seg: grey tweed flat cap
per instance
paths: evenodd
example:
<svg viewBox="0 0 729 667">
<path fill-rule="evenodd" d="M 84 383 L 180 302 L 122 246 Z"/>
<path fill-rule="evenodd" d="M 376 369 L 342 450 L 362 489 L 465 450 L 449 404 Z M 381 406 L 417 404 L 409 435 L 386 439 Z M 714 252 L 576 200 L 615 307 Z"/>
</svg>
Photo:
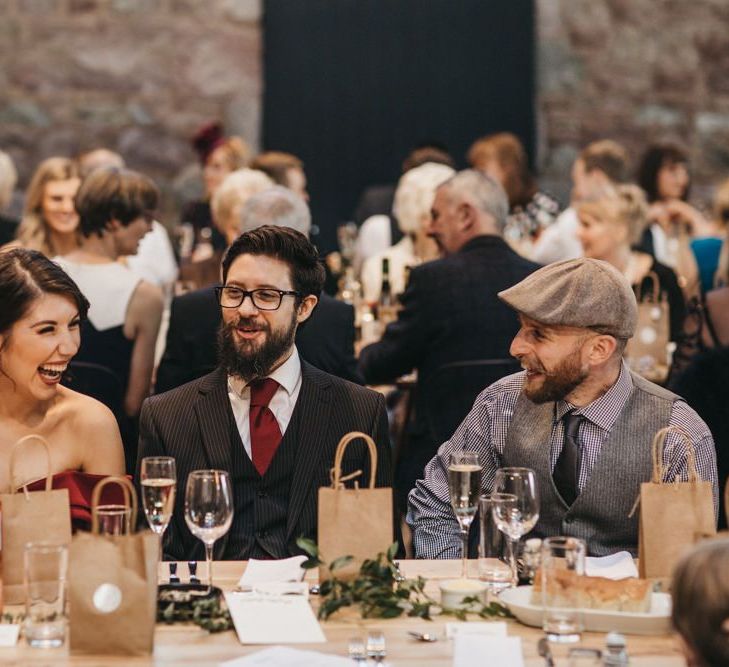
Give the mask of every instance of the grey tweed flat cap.
<svg viewBox="0 0 729 667">
<path fill-rule="evenodd" d="M 504 302 L 529 318 L 548 325 L 561 325 L 595 329 L 603 333 L 626 339 L 633 336 L 637 320 L 637 307 L 635 295 L 628 281 L 615 267 L 604 261 L 587 258 L 581 258 L 553 263 L 538 270 L 514 286 L 498 293 L 498 297 Z"/>
</svg>

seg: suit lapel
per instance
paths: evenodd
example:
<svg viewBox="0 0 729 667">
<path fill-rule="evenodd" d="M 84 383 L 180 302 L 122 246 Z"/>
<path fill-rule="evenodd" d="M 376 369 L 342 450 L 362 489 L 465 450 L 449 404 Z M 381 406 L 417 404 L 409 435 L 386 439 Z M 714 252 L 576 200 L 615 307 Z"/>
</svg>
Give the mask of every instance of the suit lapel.
<svg viewBox="0 0 729 667">
<path fill-rule="evenodd" d="M 200 386 L 198 399 L 193 406 L 197 417 L 206 458 L 211 469 L 231 470 L 231 445 L 230 441 L 231 425 L 230 417 L 231 409 L 227 391 L 227 377 L 225 371 L 219 368 L 207 376 Z"/>
<path fill-rule="evenodd" d="M 291 539 L 294 534 L 303 508 L 307 501 L 312 483 L 321 476 L 317 474 L 322 466 L 331 465 L 333 461 L 327 462 L 323 459 L 327 455 L 334 456 L 324 445 L 329 435 L 329 423 L 332 409 L 330 390 L 331 384 L 326 374 L 318 371 L 302 360 L 302 384 L 296 408 L 299 412 L 299 439 L 289 501 L 289 507 L 287 523 L 287 540 Z"/>
</svg>

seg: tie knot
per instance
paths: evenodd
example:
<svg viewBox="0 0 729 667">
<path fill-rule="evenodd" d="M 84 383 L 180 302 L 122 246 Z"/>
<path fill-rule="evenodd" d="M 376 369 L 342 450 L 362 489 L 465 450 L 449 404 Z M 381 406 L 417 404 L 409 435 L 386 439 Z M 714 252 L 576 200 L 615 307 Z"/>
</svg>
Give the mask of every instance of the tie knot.
<svg viewBox="0 0 729 667">
<path fill-rule="evenodd" d="M 261 378 L 250 383 L 250 401 L 252 406 L 267 407 L 279 386 L 278 382 L 271 378 Z"/>
<path fill-rule="evenodd" d="M 580 425 L 585 418 L 583 415 L 577 414 L 571 410 L 562 417 L 564 423 L 565 435 L 576 440 L 577 440 Z"/>
</svg>

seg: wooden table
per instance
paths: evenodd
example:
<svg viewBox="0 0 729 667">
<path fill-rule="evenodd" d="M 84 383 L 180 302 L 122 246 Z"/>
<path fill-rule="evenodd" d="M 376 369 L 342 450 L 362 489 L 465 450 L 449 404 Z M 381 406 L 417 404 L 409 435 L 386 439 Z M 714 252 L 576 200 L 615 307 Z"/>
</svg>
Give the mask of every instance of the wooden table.
<svg viewBox="0 0 729 667">
<path fill-rule="evenodd" d="M 241 646 L 234 631 L 211 635 L 195 626 L 181 625 L 157 625 L 154 656 L 138 658 L 118 657 L 68 656 L 68 648 L 46 650 L 29 648 L 22 642 L 14 649 L 0 648 L 0 664 L 6 667 L 17 665 L 53 666 L 74 665 L 94 666 L 107 665 L 139 665 L 212 667 L 222 662 L 260 650 L 262 646 Z M 339 615 L 322 624 L 328 643 L 300 645 L 304 649 L 346 656 L 349 637 L 364 633 L 373 628 L 381 629 L 386 636 L 388 655 L 387 664 L 392 666 L 429 667 L 450 667 L 452 663 L 452 642 L 444 638 L 444 623 L 454 619 L 448 618 L 431 622 L 407 618 L 387 620 L 362 620 L 354 614 Z M 675 637 L 669 636 L 627 636 L 631 665 L 646 667 L 685 667 Z M 460 561 L 448 561 L 401 561 L 401 569 L 407 578 L 420 574 L 430 580 L 428 592 L 437 597 L 437 580 L 455 578 L 460 575 Z M 539 629 L 526 627 L 515 621 L 508 621 L 508 634 L 522 638 L 527 667 L 543 667 L 544 661 L 537 655 L 536 644 L 542 633 Z M 219 562 L 214 565 L 215 584 L 225 589 L 233 589 L 245 568 L 245 562 Z M 420 643 L 406 635 L 408 630 L 435 632 L 443 637 L 437 643 Z M 582 646 L 604 649 L 604 635 L 600 633 L 584 633 Z M 558 667 L 567 665 L 566 652 L 557 647 L 554 652 Z M 186 563 L 177 568 L 180 574 L 187 574 Z M 165 564 L 163 580 L 169 575 Z M 475 572 L 475 561 L 470 564 Z M 205 576 L 204 565 L 200 574 Z"/>
</svg>

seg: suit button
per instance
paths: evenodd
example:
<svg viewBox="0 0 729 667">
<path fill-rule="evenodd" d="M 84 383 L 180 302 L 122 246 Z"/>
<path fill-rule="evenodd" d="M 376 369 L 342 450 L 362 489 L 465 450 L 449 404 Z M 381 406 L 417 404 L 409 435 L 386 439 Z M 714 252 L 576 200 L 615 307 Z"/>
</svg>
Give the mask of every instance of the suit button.
<svg viewBox="0 0 729 667">
<path fill-rule="evenodd" d="M 267 536 L 267 532 L 264 530 L 262 530 L 257 532 L 257 537 L 262 538 L 268 537 Z"/>
<path fill-rule="evenodd" d="M 259 491 L 257 495 L 258 495 L 258 498 L 262 498 L 260 499 L 266 498 L 268 494 L 262 491 Z"/>
<path fill-rule="evenodd" d="M 571 524 L 574 522 L 574 518 L 572 517 L 566 517 L 564 521 L 565 524 Z"/>
</svg>

